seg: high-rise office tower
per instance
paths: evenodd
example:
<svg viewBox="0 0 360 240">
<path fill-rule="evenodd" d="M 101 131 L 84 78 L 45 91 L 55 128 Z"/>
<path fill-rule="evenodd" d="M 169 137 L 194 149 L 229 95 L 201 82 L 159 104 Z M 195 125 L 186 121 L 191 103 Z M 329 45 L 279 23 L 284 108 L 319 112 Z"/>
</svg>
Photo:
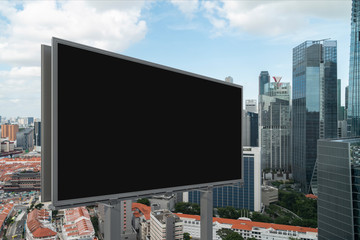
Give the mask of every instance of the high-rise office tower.
<svg viewBox="0 0 360 240">
<path fill-rule="evenodd" d="M 35 146 L 41 146 L 41 122 L 35 122 L 34 127 L 35 131 L 34 132 L 34 136 L 35 142 L 34 140 Z"/>
<path fill-rule="evenodd" d="M 340 121 L 344 120 L 344 107 L 341 106 L 341 79 L 338 79 L 337 82 L 337 109 L 338 121 Z"/>
<path fill-rule="evenodd" d="M 258 147 L 259 143 L 258 142 L 258 135 L 259 137 L 258 130 L 259 129 L 258 122 L 258 113 L 243 110 L 242 129 L 242 134 L 243 134 L 242 138 L 243 142 L 243 146 L 247 146 Z"/>
<path fill-rule="evenodd" d="M 260 139 L 261 153 L 262 169 L 274 170 L 278 170 L 287 172 L 291 172 L 291 121 L 290 98 L 291 92 L 290 83 L 273 82 L 265 84 L 265 91 L 263 95 L 259 95 L 259 113 L 260 117 L 259 122 Z"/>
<path fill-rule="evenodd" d="M 268 72 L 269 71 L 261 71 L 259 78 L 259 95 L 260 95 L 264 94 L 265 90 L 265 86 L 264 85 L 270 82 L 270 76 Z"/>
<path fill-rule="evenodd" d="M 257 109 L 257 100 L 255 99 L 246 99 L 245 102 L 245 110 L 249 112 L 257 113 L 258 112 Z"/>
<path fill-rule="evenodd" d="M 318 41 L 307 41 L 299 45 L 293 49 L 293 82 L 292 87 L 293 91 L 292 98 L 292 140 L 293 176 L 295 181 L 300 184 L 301 191 L 305 193 L 311 192 L 310 185 L 311 179 L 314 173 L 317 155 L 317 140 L 325 138 L 337 138 L 337 42 L 332 40 L 320 40 Z"/>
<path fill-rule="evenodd" d="M 360 136 L 360 0 L 353 0 L 352 3 L 351 28 L 350 56 L 349 77 L 348 102 L 347 116 L 349 129 L 348 136 Z"/>
<path fill-rule="evenodd" d="M 215 187 L 213 190 L 213 207 L 222 207 L 231 206 L 237 209 L 247 209 L 251 211 L 261 211 L 261 176 L 260 155 L 260 151 L 259 147 L 243 147 L 244 177 L 244 183 L 241 187 L 240 184 L 234 184 L 233 186 Z M 194 203 L 200 204 L 200 191 L 190 191 L 188 201 Z M 230 169 L 233 166 L 229 166 Z"/>
<path fill-rule="evenodd" d="M 327 140 L 319 140 L 318 144 L 318 218 L 319 240 L 330 240 L 334 239 L 351 240 L 360 239 L 360 189 L 359 185 L 360 181 L 360 137 L 356 138 L 337 139 Z"/>
</svg>

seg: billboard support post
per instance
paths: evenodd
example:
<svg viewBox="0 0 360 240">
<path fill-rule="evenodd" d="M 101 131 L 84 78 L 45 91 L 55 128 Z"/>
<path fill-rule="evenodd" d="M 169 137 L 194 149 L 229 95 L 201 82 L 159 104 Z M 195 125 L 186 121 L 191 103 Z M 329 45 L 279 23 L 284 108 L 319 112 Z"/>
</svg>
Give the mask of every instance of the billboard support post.
<svg viewBox="0 0 360 240">
<path fill-rule="evenodd" d="M 120 229 L 121 223 L 121 201 L 119 200 L 113 200 L 108 204 L 104 204 L 105 208 L 105 215 L 104 230 L 104 234 L 105 240 L 112 240 L 116 239 L 120 240 L 121 234 L 121 227 Z"/>
<path fill-rule="evenodd" d="M 200 191 L 200 221 L 201 219 L 200 228 L 200 235 L 201 239 L 213 239 L 213 188 L 209 186 L 206 190 L 202 191 Z"/>
</svg>

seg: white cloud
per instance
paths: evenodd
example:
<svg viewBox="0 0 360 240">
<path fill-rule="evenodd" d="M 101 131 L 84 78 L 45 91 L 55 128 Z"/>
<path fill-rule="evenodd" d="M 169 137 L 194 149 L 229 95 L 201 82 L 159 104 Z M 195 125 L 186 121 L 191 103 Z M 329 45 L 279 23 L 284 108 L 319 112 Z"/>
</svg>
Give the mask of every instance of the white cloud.
<svg viewBox="0 0 360 240">
<path fill-rule="evenodd" d="M 195 14 L 199 7 L 199 1 L 197 0 L 171 0 L 171 3 L 178 7 L 181 12 L 185 14 L 188 18 L 193 18 Z"/>
<path fill-rule="evenodd" d="M 1 110 L 0 115 L 5 116 L 14 116 L 10 113 L 16 112 L 20 115 L 36 116 L 39 117 L 40 115 L 40 97 L 41 93 L 40 72 L 40 67 L 14 67 L 7 71 L 0 71 L 0 100 Z"/>
<path fill-rule="evenodd" d="M 4 30 L 0 31 L 0 62 L 5 62 L 12 65 L 39 65 L 40 61 L 40 44 L 50 44 L 50 39 L 53 36 L 113 51 L 121 51 L 144 38 L 147 31 L 146 22 L 141 19 L 141 8 L 145 2 L 136 0 L 133 6 L 129 2 L 117 1 L 101 1 L 102 5 L 96 1 L 65 1 L 61 2 L 49 1 L 25 1 L 22 10 L 18 10 L 9 4 L 6 4 L 0 8 L 0 13 L 8 20 L 8 24 L 3 23 Z M 106 4 L 112 5 L 106 8 Z"/>
<path fill-rule="evenodd" d="M 9 116 L 17 112 L 20 116 L 31 112 L 33 116 L 40 117 L 40 91 L 41 87 L 40 72 L 40 56 L 41 44 L 51 45 L 51 37 L 57 37 L 111 51 L 120 52 L 144 38 L 147 32 L 147 25 L 141 16 L 141 10 L 151 1 L 67 1 L 0 1 L 0 67 L 7 69 L 0 72 L 0 100 L 1 110 L 0 115 Z"/>
<path fill-rule="evenodd" d="M 295 35 L 299 33 L 321 31 L 319 19 L 332 21 L 349 20 L 351 5 L 351 0 L 315 1 L 282 1 L 278 0 L 272 1 L 263 1 L 259 0 L 247 1 L 240 1 L 222 0 L 220 1 L 202 2 L 202 7 L 205 11 L 205 15 L 213 26 L 214 30 L 219 34 L 232 31 L 241 34 L 246 34 L 269 37 L 290 36 Z"/>
</svg>

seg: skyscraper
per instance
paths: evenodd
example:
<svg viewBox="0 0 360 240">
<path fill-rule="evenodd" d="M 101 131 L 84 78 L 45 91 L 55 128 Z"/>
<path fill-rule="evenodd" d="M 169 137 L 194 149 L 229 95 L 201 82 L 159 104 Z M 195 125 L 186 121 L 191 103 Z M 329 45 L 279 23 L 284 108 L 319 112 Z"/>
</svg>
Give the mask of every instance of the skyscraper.
<svg viewBox="0 0 360 240">
<path fill-rule="evenodd" d="M 293 176 L 295 181 L 300 184 L 301 191 L 307 193 L 311 191 L 310 186 L 310 182 L 313 174 L 317 156 L 317 140 L 325 138 L 335 138 L 337 135 L 337 41 L 320 40 L 318 41 L 307 41 L 299 45 L 293 49 L 293 67 L 292 122 L 292 147 L 293 169 Z"/>
<path fill-rule="evenodd" d="M 352 3 L 351 28 L 350 56 L 349 77 L 348 102 L 348 107 L 347 111 L 348 119 L 348 128 L 349 126 L 348 136 L 360 136 L 360 0 L 353 0 Z"/>
<path fill-rule="evenodd" d="M 342 239 L 351 240 L 360 239 L 360 189 L 359 185 L 360 181 L 360 138 L 348 138 L 346 139 L 318 140 L 318 218 L 319 240 L 332 239 Z"/>
<path fill-rule="evenodd" d="M 291 92 L 290 83 L 273 82 L 265 84 L 265 91 L 263 95 L 259 95 L 259 109 L 260 119 L 259 130 L 261 133 L 260 145 L 262 150 L 261 153 L 262 169 L 275 170 L 290 172 L 291 170 L 291 125 L 290 96 Z"/>
<path fill-rule="evenodd" d="M 270 82 L 270 76 L 268 72 L 269 71 L 261 71 L 259 78 L 259 95 L 260 95 L 264 94 L 265 90 L 265 86 L 264 86 L 265 84 Z"/>
<path fill-rule="evenodd" d="M 258 132 L 259 128 L 258 123 L 258 113 L 253 112 L 245 110 L 243 110 L 242 130 L 242 134 L 243 146 L 248 146 L 257 147 L 259 146 L 258 139 L 259 135 Z"/>
<path fill-rule="evenodd" d="M 249 112 L 257 113 L 258 112 L 257 109 L 257 103 L 256 99 L 246 99 L 245 102 L 245 110 Z"/>
</svg>

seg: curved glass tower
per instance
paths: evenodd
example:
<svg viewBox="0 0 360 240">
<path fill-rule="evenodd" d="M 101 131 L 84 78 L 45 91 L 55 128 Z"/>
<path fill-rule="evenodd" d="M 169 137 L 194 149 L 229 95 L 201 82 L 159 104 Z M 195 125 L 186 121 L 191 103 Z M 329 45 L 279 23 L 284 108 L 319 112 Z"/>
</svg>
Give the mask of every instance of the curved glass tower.
<svg viewBox="0 0 360 240">
<path fill-rule="evenodd" d="M 360 0 L 353 0 L 352 5 L 351 28 L 350 56 L 349 77 L 348 100 L 348 136 L 352 137 L 356 136 L 360 136 L 360 44 Z"/>
</svg>

